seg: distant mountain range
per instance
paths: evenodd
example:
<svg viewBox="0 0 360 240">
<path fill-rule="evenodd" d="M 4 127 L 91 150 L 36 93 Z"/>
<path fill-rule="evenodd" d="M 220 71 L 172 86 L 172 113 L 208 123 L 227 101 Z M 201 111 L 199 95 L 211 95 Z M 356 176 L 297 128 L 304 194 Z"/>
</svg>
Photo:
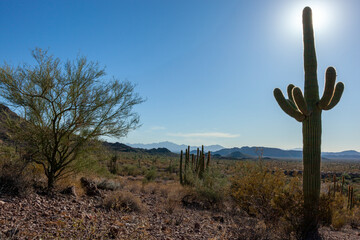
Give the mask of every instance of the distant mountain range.
<svg viewBox="0 0 360 240">
<path fill-rule="evenodd" d="M 263 158 L 288 159 L 302 159 L 302 153 L 301 149 L 285 150 L 277 148 L 259 147 L 243 147 L 225 148 L 220 145 L 211 145 L 209 146 L 204 146 L 206 152 L 210 151 L 213 156 L 232 159 L 246 159 L 257 158 L 261 153 Z M 185 150 L 188 146 L 184 144 L 180 145 L 167 141 L 164 142 L 148 144 L 129 144 L 102 142 L 105 146 L 113 150 L 123 152 L 133 152 L 153 154 L 160 154 L 170 156 L 176 156 L 176 153 L 180 153 L 181 150 Z M 7 131 L 4 126 L 6 118 L 3 112 L 6 112 L 11 119 L 19 118 L 16 113 L 12 112 L 9 108 L 1 104 L 0 105 L 0 142 L 7 142 L 11 143 L 11 141 L 8 137 Z M 352 150 L 337 152 L 323 152 L 322 157 L 324 160 L 329 159 L 360 160 L 360 152 Z M 192 153 L 196 153 L 197 148 L 201 148 L 201 146 L 191 146 L 190 149 Z"/>
<path fill-rule="evenodd" d="M 247 146 L 239 148 L 238 147 L 230 148 L 225 148 L 220 145 L 212 145 L 210 146 L 204 146 L 206 152 L 211 151 L 212 155 L 224 158 L 239 159 L 243 159 L 256 158 L 262 153 L 262 158 L 289 159 L 302 159 L 302 150 L 285 150 L 277 148 L 259 147 L 249 147 Z M 175 153 L 179 153 L 181 150 L 185 150 L 187 147 L 187 145 L 180 145 L 167 141 L 165 142 L 156 143 L 148 144 L 126 144 L 132 147 L 137 148 L 149 149 L 166 148 Z M 337 152 L 322 152 L 322 159 L 333 159 L 356 160 L 360 160 L 360 152 L 352 150 Z M 191 146 L 190 148 L 192 153 L 196 153 L 196 149 L 200 146 Z"/>
<path fill-rule="evenodd" d="M 283 150 L 278 148 L 256 147 L 243 147 L 241 148 L 231 148 L 219 150 L 212 153 L 213 155 L 217 155 L 223 157 L 228 157 L 233 158 L 237 155 L 241 157 L 238 158 L 257 158 L 262 151 L 262 157 L 266 158 L 289 159 L 302 159 L 302 151 L 298 150 Z M 356 160 L 360 160 L 360 153 L 353 150 L 337 152 L 322 152 L 322 159 L 333 159 Z M 239 155 L 240 152 L 244 156 Z"/>
<path fill-rule="evenodd" d="M 125 144 L 134 148 L 150 149 L 157 148 L 166 148 L 172 152 L 176 153 L 180 153 L 181 150 L 185 151 L 185 150 L 189 146 L 184 144 L 180 145 L 167 141 L 165 141 L 163 142 L 147 144 L 131 144 L 127 143 Z M 204 146 L 205 150 L 205 151 L 209 151 L 214 152 L 219 150 L 224 149 L 224 147 L 220 145 L 212 145 L 208 146 Z M 192 151 L 197 149 L 198 148 L 202 149 L 201 148 L 201 146 L 191 146 L 190 149 Z"/>
</svg>

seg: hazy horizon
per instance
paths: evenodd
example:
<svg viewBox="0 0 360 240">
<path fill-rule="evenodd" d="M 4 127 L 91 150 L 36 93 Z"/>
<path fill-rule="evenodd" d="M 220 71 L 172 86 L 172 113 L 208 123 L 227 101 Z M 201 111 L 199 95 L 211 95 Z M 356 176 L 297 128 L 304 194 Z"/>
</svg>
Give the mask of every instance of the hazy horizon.
<svg viewBox="0 0 360 240">
<path fill-rule="evenodd" d="M 127 143 L 149 143 L 167 141 L 188 145 L 221 145 L 225 147 L 262 146 L 289 149 L 302 148 L 302 129 L 300 124 L 282 111 L 273 97 L 273 88 L 279 88 L 285 93 L 287 85 L 291 83 L 303 89 L 304 82 L 301 16 L 303 7 L 308 6 L 313 8 L 318 66 L 319 94 L 323 92 L 325 71 L 328 66 L 334 66 L 337 71 L 337 80 L 346 84 L 343 96 L 336 108 L 322 113 L 322 150 L 329 152 L 352 150 L 360 151 L 360 123 L 360 111 L 356 104 L 360 102 L 360 83 L 357 72 L 360 65 L 360 16 L 358 12 L 360 1 L 320 0 L 288 1 L 284 0 L 264 1 L 245 1 L 229 0 L 225 1 L 209 0 L 189 1 L 142 0 L 128 1 L 80 1 L 35 1 L 0 1 L 0 25 L 3 37 L 0 41 L 1 60 L 16 66 L 21 63 L 33 63 L 30 51 L 36 47 L 48 49 L 50 53 L 64 61 L 82 55 L 105 66 L 108 78 L 114 77 L 121 80 L 129 80 L 137 85 L 135 91 L 148 100 L 134 109 L 140 114 L 142 126 L 132 132 L 125 138 L 112 140 Z"/>
</svg>

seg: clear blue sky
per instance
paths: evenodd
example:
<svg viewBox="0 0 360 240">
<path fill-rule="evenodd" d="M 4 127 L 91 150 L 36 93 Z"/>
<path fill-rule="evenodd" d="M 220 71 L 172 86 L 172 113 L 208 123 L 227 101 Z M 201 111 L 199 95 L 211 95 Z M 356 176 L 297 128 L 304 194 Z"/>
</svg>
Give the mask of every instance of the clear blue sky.
<svg viewBox="0 0 360 240">
<path fill-rule="evenodd" d="M 360 78 L 358 73 L 360 65 L 360 0 L 318 1 L 304 1 L 274 0 L 270 1 L 212 0 L 143 0 L 93 1 L 87 0 L 19 1 L 0 0 L 0 60 L 16 65 L 20 63 L 32 61 L 30 54 L 35 47 L 48 48 L 52 54 L 62 59 L 74 59 L 79 54 L 87 56 L 89 60 L 98 61 L 105 66 L 109 77 L 127 80 L 137 84 L 137 92 L 148 100 L 134 109 L 141 115 L 142 127 L 132 132 L 125 138 L 117 141 L 128 143 L 148 143 L 168 140 L 176 143 L 196 145 L 220 144 L 226 147 L 243 146 L 265 146 L 289 149 L 302 146 L 301 125 L 282 111 L 273 97 L 273 88 L 278 87 L 285 91 L 288 84 L 292 83 L 303 88 L 303 73 L 301 11 L 307 5 L 313 7 L 313 13 L 318 22 L 315 34 L 317 48 L 319 87 L 322 95 L 324 71 L 329 65 L 337 68 L 338 80 L 345 82 L 345 90 L 341 101 L 333 110 L 323 112 L 323 151 L 336 151 L 354 149 L 360 151 Z"/>
</svg>

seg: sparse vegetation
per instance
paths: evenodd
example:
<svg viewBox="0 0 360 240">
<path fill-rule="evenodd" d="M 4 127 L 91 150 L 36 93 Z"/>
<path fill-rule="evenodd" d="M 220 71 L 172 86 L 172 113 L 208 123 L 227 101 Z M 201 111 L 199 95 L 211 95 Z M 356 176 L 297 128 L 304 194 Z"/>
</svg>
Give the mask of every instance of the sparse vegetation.
<svg viewBox="0 0 360 240">
<path fill-rule="evenodd" d="M 0 68 L 0 95 L 21 114 L 21 118 L 7 118 L 9 136 L 14 141 L 26 152 L 26 159 L 42 166 L 47 179 L 47 187 L 51 190 L 58 179 L 70 173 L 72 165 L 77 161 L 89 142 L 101 136 L 123 137 L 131 130 L 137 127 L 139 122 L 139 116 L 132 111 L 133 107 L 143 101 L 134 91 L 134 85 L 128 82 L 121 82 L 117 80 L 112 80 L 102 84 L 105 73 L 96 63 L 90 62 L 84 57 L 80 57 L 74 62 L 68 61 L 62 65 L 59 59 L 49 55 L 46 50 L 36 49 L 32 53 L 37 64 L 33 66 L 24 64 L 15 68 L 7 64 Z"/>
<path fill-rule="evenodd" d="M 134 211 L 139 212 L 143 210 L 144 208 L 141 202 L 141 200 L 130 192 L 124 191 L 115 191 L 106 196 L 103 201 L 103 207 L 109 210 L 111 209 L 113 210 L 125 212 L 130 212 Z"/>
<path fill-rule="evenodd" d="M 92 233 L 94 237 L 109 234 L 113 234 L 118 237 L 120 232 L 126 228 L 129 235 L 135 234 L 135 229 L 142 232 L 143 236 L 155 236 L 154 230 L 160 226 L 170 230 L 162 231 L 163 236 L 179 236 L 174 234 L 178 231 L 189 238 L 198 234 L 204 234 L 205 229 L 210 232 L 208 236 L 216 236 L 224 238 L 231 236 L 241 238 L 295 239 L 299 234 L 302 221 L 302 208 L 301 174 L 295 176 L 285 175 L 284 171 L 296 169 L 302 171 L 301 161 L 291 160 L 259 160 L 239 161 L 220 159 L 213 159 L 218 164 L 212 164 L 204 174 L 202 179 L 192 175 L 192 171 L 187 172 L 188 185 L 183 186 L 178 182 L 179 156 L 152 155 L 127 152 L 117 152 L 95 149 L 89 152 L 88 158 L 98 163 L 95 168 L 82 170 L 75 175 L 59 181 L 58 189 L 64 189 L 69 186 L 74 186 L 77 196 L 67 195 L 60 195 L 65 197 L 57 198 L 60 205 L 63 200 L 71 205 L 74 198 L 78 202 L 89 201 L 94 204 L 91 211 L 98 211 L 87 216 L 80 216 L 69 212 L 69 218 L 61 218 L 57 226 L 62 226 L 62 230 L 55 235 L 61 238 L 79 233 L 87 234 Z M 322 180 L 324 188 L 320 197 L 319 219 L 321 224 L 341 232 L 343 228 L 359 226 L 359 198 L 356 194 L 360 186 L 352 181 L 351 172 L 354 167 L 354 162 L 345 162 L 341 164 L 332 161 L 323 163 L 323 172 L 331 171 L 337 173 L 336 182 L 336 195 L 334 199 L 334 179 L 332 173 Z M 102 194 L 96 198 L 85 195 L 86 191 L 82 190 L 80 182 L 81 175 L 91 179 Z M 113 175 L 108 167 L 109 159 L 117 153 L 119 157 L 117 162 L 118 173 Z M 10 156 L 14 160 L 20 157 L 13 147 L 6 147 L 6 158 L 0 158 L 3 164 Z M 350 210 L 348 206 L 348 185 L 354 186 L 354 207 Z M 199 232 L 185 233 L 180 229 L 193 229 L 195 224 L 200 223 Z M 39 178 L 42 172 L 33 168 L 30 163 L 29 168 L 34 170 L 37 174 L 27 176 Z M 339 186 L 342 181 L 342 175 L 339 170 L 344 171 L 344 178 L 343 195 Z M 170 160 L 177 171 L 173 172 L 167 171 Z M 240 232 L 241 226 L 252 226 L 252 230 Z M 0 222 L 8 226 L 12 226 L 9 221 L 5 222 L 0 218 Z M 235 221 L 241 224 L 234 228 L 230 223 Z M 109 216 L 114 216 L 117 220 L 105 220 Z M 227 229 L 225 232 L 217 230 L 220 226 Z M 139 157 L 141 161 L 141 168 L 137 167 Z M 32 197 L 34 193 L 30 192 L 26 194 Z M 147 230 L 142 229 L 143 224 L 147 226 Z M 210 223 L 207 219 L 211 219 L 216 222 Z M 100 210 L 96 210 L 96 206 L 101 206 Z M 142 223 L 134 219 L 143 219 Z M 156 222 L 160 215 L 161 222 Z M 3 232 L 9 231 L 7 226 Z M 44 229 L 50 230 L 44 224 Z M 26 234 L 22 231 L 16 234 Z M 133 170 L 140 171 L 134 174 Z M 51 235 L 42 234 L 43 237 Z M 68 223 L 71 218 L 73 223 Z M 179 230 L 170 231 L 174 228 Z M 132 214 L 128 216 L 123 214 Z M 265 229 L 274 229 L 270 231 Z"/>
</svg>

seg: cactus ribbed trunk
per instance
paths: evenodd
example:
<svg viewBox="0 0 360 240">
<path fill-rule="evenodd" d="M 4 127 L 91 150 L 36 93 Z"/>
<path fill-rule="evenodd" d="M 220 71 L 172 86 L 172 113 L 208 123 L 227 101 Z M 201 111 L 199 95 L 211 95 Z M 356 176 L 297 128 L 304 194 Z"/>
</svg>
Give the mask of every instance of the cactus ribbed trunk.
<svg viewBox="0 0 360 240">
<path fill-rule="evenodd" d="M 317 221 L 317 212 L 319 203 L 320 189 L 320 176 L 321 154 L 321 112 L 313 114 L 303 122 L 303 190 L 304 194 L 305 214 L 305 223 L 309 226 L 306 228 L 312 228 L 316 227 Z"/>
<path fill-rule="evenodd" d="M 303 11 L 303 31 L 304 53 L 304 66 L 305 76 L 304 97 L 308 110 L 312 113 L 302 122 L 303 142 L 303 186 L 305 210 L 305 222 L 308 228 L 316 228 L 317 222 L 317 212 L 319 203 L 320 189 L 320 174 L 321 152 L 321 135 L 322 131 L 321 120 L 321 109 L 316 106 L 319 101 L 319 96 L 317 74 L 317 63 L 314 39 L 311 10 L 307 11 Z"/>
<path fill-rule="evenodd" d="M 183 183 L 183 174 L 182 169 L 183 169 L 182 165 L 183 161 L 183 152 L 181 149 L 180 158 L 179 169 L 179 173 L 180 177 L 179 175 L 181 185 L 183 185 L 184 181 Z"/>
<path fill-rule="evenodd" d="M 305 7 L 303 11 L 303 31 L 304 53 L 304 65 L 305 77 L 304 96 L 299 88 L 291 84 L 287 87 L 288 99 L 285 98 L 280 89 L 274 89 L 274 97 L 283 111 L 300 122 L 302 122 L 303 144 L 303 181 L 304 203 L 304 220 L 305 234 L 309 233 L 317 229 L 318 219 L 318 212 L 320 193 L 321 141 L 322 128 L 321 124 L 322 110 L 330 110 L 340 101 L 344 88 L 344 83 L 338 82 L 335 86 L 336 76 L 336 70 L 332 67 L 327 68 L 325 76 L 325 86 L 323 96 L 319 100 L 319 96 L 317 74 L 317 65 L 312 18 L 312 12 L 309 7 Z"/>
</svg>

